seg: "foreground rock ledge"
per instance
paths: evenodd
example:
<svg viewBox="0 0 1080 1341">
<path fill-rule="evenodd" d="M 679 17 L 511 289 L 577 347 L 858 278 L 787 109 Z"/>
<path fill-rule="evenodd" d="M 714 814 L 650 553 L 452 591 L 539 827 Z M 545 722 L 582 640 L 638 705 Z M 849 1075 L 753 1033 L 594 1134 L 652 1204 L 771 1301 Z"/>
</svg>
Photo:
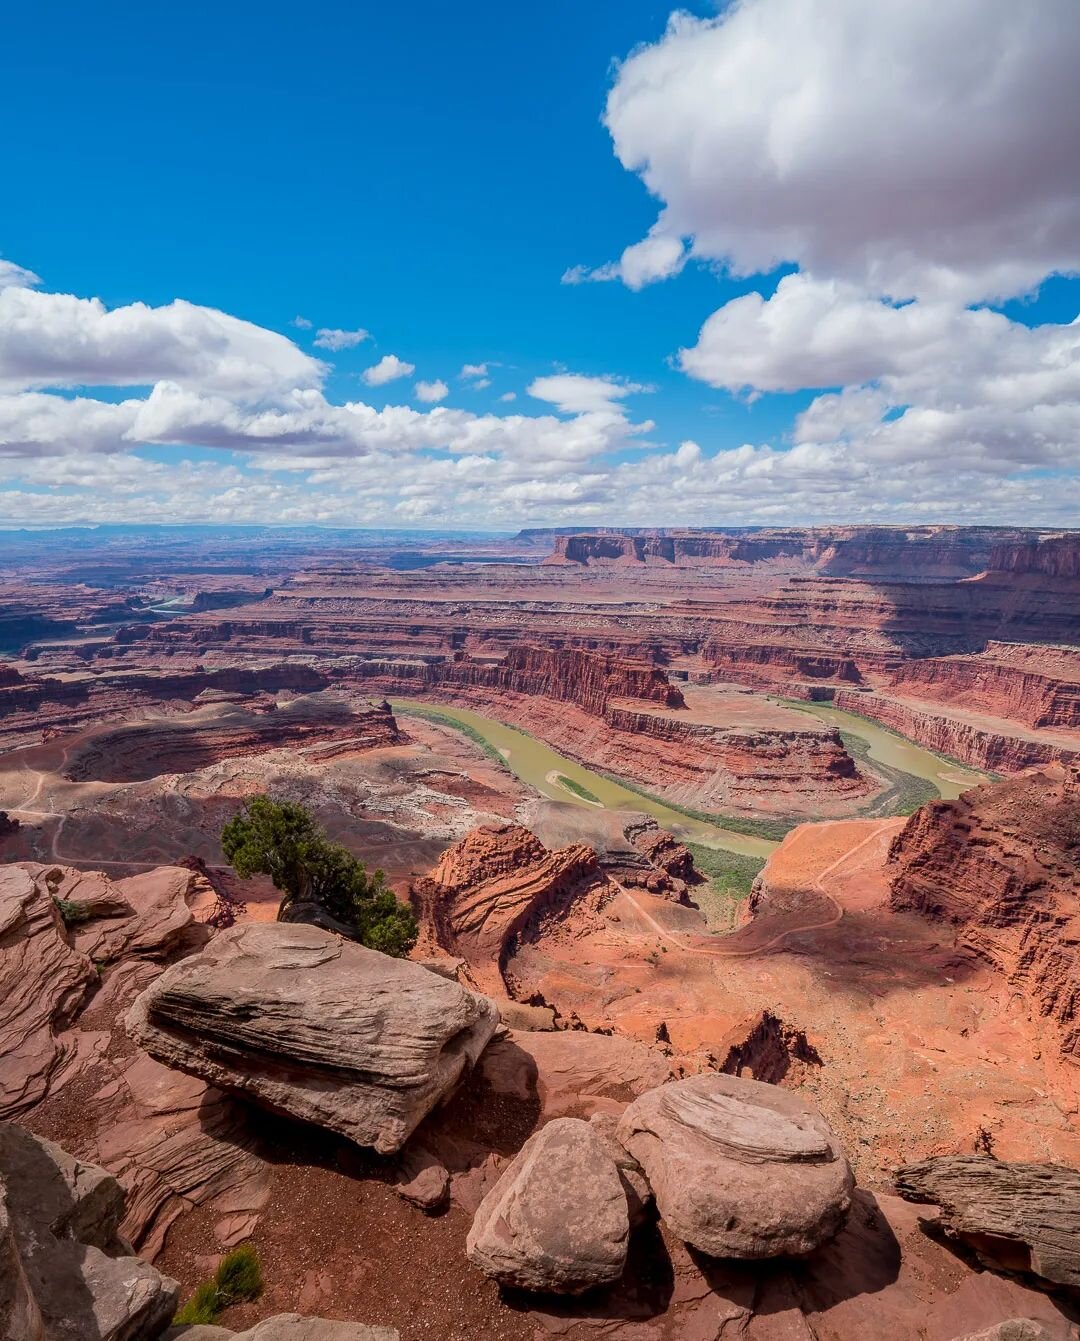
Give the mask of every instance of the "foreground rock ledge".
<svg viewBox="0 0 1080 1341">
<path fill-rule="evenodd" d="M 455 1087 L 488 1043 L 499 1021 L 496 1004 L 410 962 L 394 959 L 312 926 L 272 923 L 238 926 L 217 936 L 204 952 L 173 965 L 135 1000 L 125 1022 L 131 1038 L 157 1060 L 248 1098 L 276 1112 L 321 1125 L 381 1153 L 396 1152 L 427 1113 Z"/>
<path fill-rule="evenodd" d="M 577 1118 L 555 1119 L 530 1138 L 481 1203 L 467 1239 L 467 1253 L 473 1264 L 503 1285 L 536 1291 L 574 1293 L 619 1280 L 626 1262 L 629 1232 L 628 1202 L 617 1167 L 594 1128 Z"/>
<path fill-rule="evenodd" d="M 398 1330 L 344 1321 L 307 1318 L 294 1314 L 280 1314 L 264 1320 L 250 1329 L 240 1333 L 212 1324 L 196 1324 L 171 1328 L 165 1335 L 165 1341 L 399 1341 Z"/>
<path fill-rule="evenodd" d="M 671 1229 L 692 1246 L 714 1257 L 753 1259 L 808 1253 L 833 1237 L 844 1224 L 851 1202 L 854 1178 L 837 1138 L 820 1113 L 794 1094 L 771 1085 L 720 1074 L 706 1074 L 661 1086 L 639 1097 L 624 1113 L 617 1128 L 618 1139 L 640 1163 L 654 1192 L 660 1214 Z"/>
<path fill-rule="evenodd" d="M 1080 1288 L 1080 1172 L 1060 1165 L 1004 1162 L 985 1156 L 941 1156 L 905 1166 L 895 1173 L 896 1190 L 907 1200 L 941 1207 L 940 1224 L 947 1234 L 966 1242 L 986 1265 L 997 1269 L 1032 1273 L 1053 1284 Z"/>
<path fill-rule="evenodd" d="M 104 1170 L 71 1157 L 60 1148 L 12 1124 L 0 1123 L 0 1336 L 6 1341 L 151 1341 L 159 1336 L 176 1310 L 178 1284 L 132 1254 L 117 1232 L 125 1200 L 118 1182 Z"/>
</svg>

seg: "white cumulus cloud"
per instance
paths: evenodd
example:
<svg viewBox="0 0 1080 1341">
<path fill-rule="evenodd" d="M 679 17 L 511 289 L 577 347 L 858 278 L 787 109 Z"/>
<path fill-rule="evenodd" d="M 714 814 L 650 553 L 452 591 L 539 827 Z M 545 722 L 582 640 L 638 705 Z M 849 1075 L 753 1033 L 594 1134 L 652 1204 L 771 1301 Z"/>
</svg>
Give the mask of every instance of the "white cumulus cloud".
<svg viewBox="0 0 1080 1341">
<path fill-rule="evenodd" d="M 370 333 L 364 329 L 347 330 L 326 328 L 321 328 L 317 331 L 313 342 L 316 347 L 332 352 L 336 352 L 355 347 L 370 338 Z"/>
<path fill-rule="evenodd" d="M 663 206 L 653 230 L 599 277 L 618 274 L 634 287 L 674 272 L 688 240 L 694 254 L 748 276 L 791 262 L 821 277 L 846 279 L 878 294 L 975 300 L 1024 293 L 1050 272 L 1080 269 L 1080 40 L 1080 12 L 1074 0 L 948 0 L 737 0 L 712 19 L 675 13 L 662 39 L 637 50 L 619 67 L 604 117 L 622 165 L 638 173 Z"/>
<path fill-rule="evenodd" d="M 529 395 L 556 405 L 559 410 L 568 414 L 622 412 L 618 402 L 631 395 L 651 390 L 651 388 L 628 381 L 568 373 L 559 373 L 534 379 L 527 389 Z"/>
<path fill-rule="evenodd" d="M 415 371 L 415 365 L 400 359 L 391 353 L 382 357 L 378 362 L 367 369 L 362 374 L 362 378 L 368 386 L 380 386 L 400 378 L 412 375 Z"/>
<path fill-rule="evenodd" d="M 449 395 L 449 388 L 444 381 L 437 379 L 432 381 L 419 381 L 415 384 L 414 392 L 417 399 L 426 403 L 432 403 L 444 400 Z"/>
<path fill-rule="evenodd" d="M 324 368 L 284 336 L 214 309 L 178 300 L 159 308 L 136 303 L 109 310 L 101 301 L 13 286 L 0 290 L 0 390 L 47 387 L 140 386 L 166 379 L 247 399 L 258 399 L 296 388 L 321 385 Z"/>
</svg>

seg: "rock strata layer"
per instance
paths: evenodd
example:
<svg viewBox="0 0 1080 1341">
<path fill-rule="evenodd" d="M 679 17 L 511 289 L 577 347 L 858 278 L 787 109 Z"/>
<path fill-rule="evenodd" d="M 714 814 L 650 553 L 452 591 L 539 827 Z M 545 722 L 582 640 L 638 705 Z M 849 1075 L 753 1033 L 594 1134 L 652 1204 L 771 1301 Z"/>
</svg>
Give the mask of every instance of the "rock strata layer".
<svg viewBox="0 0 1080 1341">
<path fill-rule="evenodd" d="M 339 1322 L 326 1318 L 303 1318 L 297 1313 L 279 1313 L 271 1318 L 264 1318 L 245 1332 L 236 1332 L 203 1322 L 196 1325 L 170 1329 L 165 1334 L 165 1341 L 398 1341 L 399 1334 L 395 1328 L 370 1328 L 362 1322 Z"/>
<path fill-rule="evenodd" d="M 705 1074 L 662 1086 L 641 1096 L 625 1111 L 616 1131 L 619 1139 L 643 1168 L 653 1190 L 661 1217 L 685 1242 L 714 1257 L 750 1259 L 806 1254 L 826 1242 L 840 1230 L 849 1210 L 854 1179 L 835 1135 L 819 1112 L 792 1093 L 767 1084 L 725 1075 Z"/>
<path fill-rule="evenodd" d="M 218 935 L 206 952 L 173 965 L 137 998 L 125 1021 L 131 1038 L 159 1061 L 246 1097 L 274 1111 L 324 1126 L 383 1154 L 397 1151 L 424 1116 L 454 1088 L 488 1043 L 499 1021 L 496 1004 L 416 964 L 391 958 L 311 926 L 273 923 L 241 925 Z"/>
<path fill-rule="evenodd" d="M 595 1128 L 579 1119 L 561 1118 L 548 1123 L 528 1141 L 480 1204 L 467 1239 L 467 1253 L 473 1264 L 505 1286 L 545 1292 L 573 1293 L 618 1280 L 625 1266 L 629 1232 L 628 1203 L 617 1168 Z"/>
<path fill-rule="evenodd" d="M 250 1329 L 240 1333 L 219 1326 L 202 1324 L 173 1327 L 166 1333 L 165 1341 L 399 1341 L 399 1332 L 395 1329 L 369 1326 L 354 1322 L 303 1317 L 296 1314 L 280 1314 L 263 1320 Z"/>
</svg>

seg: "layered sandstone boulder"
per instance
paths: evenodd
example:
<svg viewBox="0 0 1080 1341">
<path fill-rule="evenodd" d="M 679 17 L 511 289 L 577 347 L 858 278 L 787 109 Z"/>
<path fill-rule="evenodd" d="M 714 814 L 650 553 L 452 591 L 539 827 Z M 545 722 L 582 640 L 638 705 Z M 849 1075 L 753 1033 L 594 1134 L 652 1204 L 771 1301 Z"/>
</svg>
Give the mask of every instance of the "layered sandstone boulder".
<svg viewBox="0 0 1080 1341">
<path fill-rule="evenodd" d="M 15 1341 L 150 1341 L 160 1335 L 175 1311 L 179 1286 L 133 1255 L 116 1233 L 125 1202 L 119 1184 L 105 1171 L 72 1158 L 57 1147 L 9 1123 L 0 1124 L 0 1335 Z"/>
<path fill-rule="evenodd" d="M 283 1114 L 318 1124 L 382 1153 L 396 1152 L 425 1115 L 453 1090 L 484 1049 L 499 1023 L 496 1004 L 418 965 L 389 957 L 311 926 L 271 923 L 241 925 L 219 934 L 204 952 L 170 967 L 136 999 L 125 1021 L 131 1038 L 158 1060 Z"/>
<path fill-rule="evenodd" d="M 711 1073 L 664 1085 L 641 1096 L 624 1112 L 617 1129 L 618 1139 L 639 1162 L 654 1192 L 661 1217 L 678 1236 L 701 1251 L 716 1257 L 750 1259 L 806 1254 L 831 1239 L 845 1223 L 855 1180 L 837 1139 L 821 1114 L 793 1093 L 764 1083 Z"/>
<path fill-rule="evenodd" d="M 908 1165 L 897 1171 L 895 1184 L 901 1196 L 910 1201 L 941 1207 L 940 1225 L 948 1235 L 966 1242 L 986 1265 L 1007 1271 L 1030 1272 L 1051 1283 L 1072 1288 L 1080 1287 L 1080 1172 L 1060 1165 L 1004 1162 L 985 1156 L 943 1156 Z"/>
<path fill-rule="evenodd" d="M 1040 771 L 972 789 L 954 801 L 933 802 L 919 810 L 893 842 L 889 856 L 891 906 L 952 924 L 960 945 L 997 967 L 1054 1027 L 1066 1057 L 1080 1062 L 1080 899 L 1077 886 L 1077 865 L 1080 860 L 1080 770 L 1053 764 Z"/>
<path fill-rule="evenodd" d="M 549 909 L 564 909 L 586 890 L 602 880 L 595 851 L 583 844 L 573 844 L 550 852 L 532 832 L 518 824 L 481 825 L 445 852 L 430 876 L 414 882 L 411 893 L 428 939 L 444 951 L 464 958 L 474 981 L 484 990 L 502 996 L 505 991 L 501 970 L 511 941 L 536 916 Z"/>
<path fill-rule="evenodd" d="M 554 1119 L 530 1138 L 480 1204 L 467 1239 L 467 1253 L 473 1264 L 502 1285 L 536 1291 L 572 1294 L 619 1279 L 625 1265 L 629 1233 L 628 1206 L 619 1171 L 595 1128 L 577 1118 Z"/>
</svg>

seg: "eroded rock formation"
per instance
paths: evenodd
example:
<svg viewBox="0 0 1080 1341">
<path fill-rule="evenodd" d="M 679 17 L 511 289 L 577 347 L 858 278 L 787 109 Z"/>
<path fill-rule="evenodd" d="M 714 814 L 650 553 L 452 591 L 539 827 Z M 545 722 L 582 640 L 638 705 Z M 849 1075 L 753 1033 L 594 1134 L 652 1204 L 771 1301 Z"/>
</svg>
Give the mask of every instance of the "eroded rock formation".
<svg viewBox="0 0 1080 1341">
<path fill-rule="evenodd" d="M 447 850 L 430 876 L 413 882 L 411 896 L 430 943 L 448 953 L 463 957 L 472 978 L 482 990 L 504 996 L 507 989 L 501 974 L 515 937 L 543 912 L 564 910 L 576 899 L 603 880 L 594 850 L 579 844 L 549 852 L 533 833 L 519 825 L 480 826 Z"/>
<path fill-rule="evenodd" d="M 916 911 L 954 926 L 959 944 L 998 967 L 1053 1026 L 1065 1056 L 1080 1063 L 1080 892 L 1076 883 L 1080 849 L 1080 772 L 1057 765 L 1000 783 L 974 788 L 955 801 L 931 803 L 916 813 L 892 844 L 889 857 L 892 907 Z"/>
<path fill-rule="evenodd" d="M 638 1098 L 621 1117 L 616 1134 L 645 1171 L 662 1217 L 675 1233 L 701 1251 L 717 1257 L 754 1259 L 809 1253 L 831 1239 L 843 1225 L 850 1208 L 854 1177 L 838 1141 L 821 1114 L 790 1092 L 766 1084 L 725 1075 L 707 1074 L 665 1085 Z"/>
<path fill-rule="evenodd" d="M 470 1261 L 501 1284 L 530 1290 L 572 1294 L 618 1280 L 625 1266 L 629 1234 L 628 1203 L 616 1164 L 591 1124 L 572 1118 L 555 1119 L 530 1138 L 481 1203 L 466 1241 Z"/>
</svg>

